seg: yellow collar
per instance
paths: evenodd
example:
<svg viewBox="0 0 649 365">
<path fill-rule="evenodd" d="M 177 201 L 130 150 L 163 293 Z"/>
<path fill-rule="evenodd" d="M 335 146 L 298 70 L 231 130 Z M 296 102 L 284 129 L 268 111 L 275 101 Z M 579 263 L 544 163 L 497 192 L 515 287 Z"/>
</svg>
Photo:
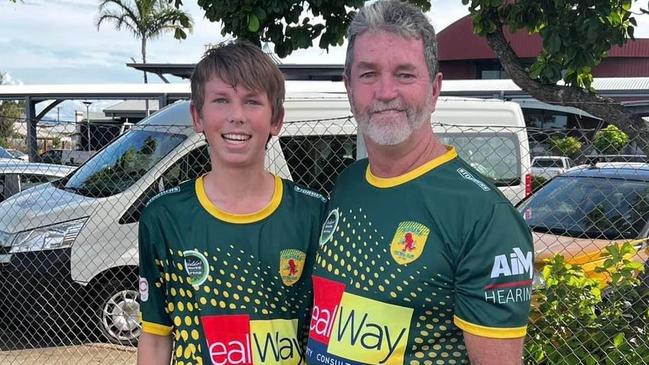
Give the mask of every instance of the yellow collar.
<svg viewBox="0 0 649 365">
<path fill-rule="evenodd" d="M 271 215 L 279 206 L 281 202 L 283 193 L 283 184 L 281 178 L 274 176 L 275 185 L 273 195 L 271 201 L 263 208 L 256 212 L 244 214 L 235 214 L 229 213 L 218 208 L 210 201 L 205 192 L 204 185 L 204 175 L 195 180 L 195 189 L 197 197 L 202 207 L 213 216 L 218 219 L 229 223 L 240 224 L 252 223 L 257 222 Z"/>
<path fill-rule="evenodd" d="M 369 184 L 378 188 L 389 188 L 397 186 L 413 180 L 418 177 L 451 160 L 457 157 L 456 149 L 452 146 L 447 146 L 447 152 L 405 174 L 399 176 L 388 178 L 383 178 L 375 176 L 372 173 L 369 164 L 366 169 L 366 179 Z"/>
</svg>

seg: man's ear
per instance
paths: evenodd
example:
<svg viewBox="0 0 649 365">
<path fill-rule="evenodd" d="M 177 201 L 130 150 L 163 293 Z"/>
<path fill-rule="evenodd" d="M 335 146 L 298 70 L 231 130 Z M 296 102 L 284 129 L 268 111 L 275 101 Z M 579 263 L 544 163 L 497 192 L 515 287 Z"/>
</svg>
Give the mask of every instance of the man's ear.
<svg viewBox="0 0 649 365">
<path fill-rule="evenodd" d="M 277 136 L 280 132 L 283 125 L 285 110 L 283 106 L 281 106 L 276 118 L 276 119 L 271 121 L 271 126 L 270 135 L 273 136 Z"/>
<path fill-rule="evenodd" d="M 441 92 L 441 90 L 443 75 L 440 71 L 435 76 L 434 80 L 432 82 L 432 100 L 434 106 Z"/>
<path fill-rule="evenodd" d="M 204 131 L 201 115 L 200 111 L 196 108 L 196 106 L 192 101 L 190 104 L 190 112 L 192 117 L 193 127 L 193 128 L 196 133 L 200 133 Z"/>
</svg>

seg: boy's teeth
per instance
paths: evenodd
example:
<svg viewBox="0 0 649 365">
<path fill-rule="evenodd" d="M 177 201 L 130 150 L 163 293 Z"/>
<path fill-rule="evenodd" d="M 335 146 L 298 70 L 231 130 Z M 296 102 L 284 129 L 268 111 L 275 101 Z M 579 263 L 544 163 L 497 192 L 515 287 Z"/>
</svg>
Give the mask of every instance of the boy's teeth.
<svg viewBox="0 0 649 365">
<path fill-rule="evenodd" d="M 249 135 L 237 134 L 224 134 L 223 136 L 225 139 L 239 141 L 244 141 L 249 139 L 250 137 Z"/>
</svg>

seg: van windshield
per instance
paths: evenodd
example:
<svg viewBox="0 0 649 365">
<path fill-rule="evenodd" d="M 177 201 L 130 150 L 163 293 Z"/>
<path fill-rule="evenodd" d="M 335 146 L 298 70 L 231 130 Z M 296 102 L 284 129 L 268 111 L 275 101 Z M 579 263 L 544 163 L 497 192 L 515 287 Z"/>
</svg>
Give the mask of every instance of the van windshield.
<svg viewBox="0 0 649 365">
<path fill-rule="evenodd" d="M 65 183 L 61 188 L 81 195 L 95 197 L 106 197 L 123 192 L 142 177 L 145 173 L 155 166 L 160 160 L 177 146 L 187 137 L 182 134 L 177 134 L 148 130 L 131 130 L 100 152 L 84 165 L 77 170 Z"/>
<path fill-rule="evenodd" d="M 520 151 L 516 134 L 490 133 L 477 133 L 465 132 L 461 133 L 436 133 L 444 144 L 455 146 L 458 155 L 484 176 L 491 179 L 496 186 L 511 186 L 520 184 L 521 168 L 521 160 Z"/>
</svg>

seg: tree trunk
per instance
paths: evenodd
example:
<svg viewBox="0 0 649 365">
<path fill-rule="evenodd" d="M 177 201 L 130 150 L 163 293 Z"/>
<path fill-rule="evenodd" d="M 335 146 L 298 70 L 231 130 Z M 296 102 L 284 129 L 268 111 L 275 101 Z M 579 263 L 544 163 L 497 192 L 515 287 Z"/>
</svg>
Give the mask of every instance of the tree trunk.
<svg viewBox="0 0 649 365">
<path fill-rule="evenodd" d="M 570 106 L 583 110 L 602 119 L 607 122 L 615 125 L 628 134 L 631 139 L 636 142 L 638 146 L 649 157 L 649 130 L 644 120 L 624 110 L 623 106 L 611 99 L 602 97 L 581 88 L 555 85 L 543 84 L 531 78 L 520 62 L 517 56 L 506 39 L 500 24 L 495 31 L 486 37 L 490 47 L 496 54 L 504 69 L 518 86 L 530 94 L 534 98 L 546 103 Z"/>
</svg>

